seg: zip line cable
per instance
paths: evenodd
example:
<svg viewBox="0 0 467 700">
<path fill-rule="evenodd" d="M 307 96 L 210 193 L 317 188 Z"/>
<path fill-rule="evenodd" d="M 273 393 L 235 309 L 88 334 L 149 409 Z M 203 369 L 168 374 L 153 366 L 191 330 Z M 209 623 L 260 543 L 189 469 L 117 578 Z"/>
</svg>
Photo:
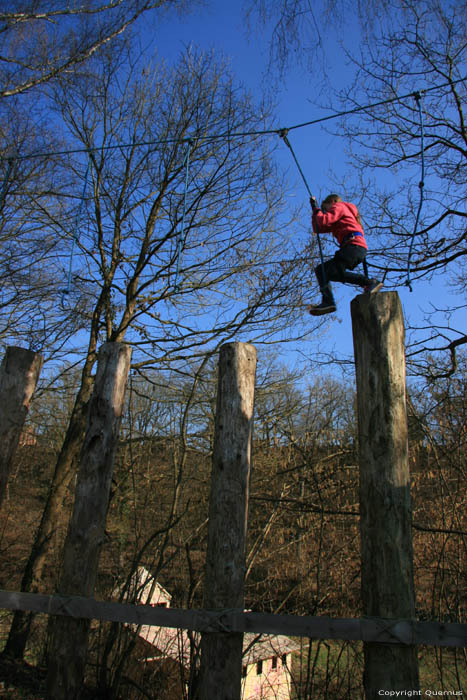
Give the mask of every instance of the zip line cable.
<svg viewBox="0 0 467 700">
<path fill-rule="evenodd" d="M 410 292 L 413 292 L 410 275 L 411 273 L 411 261 L 414 242 L 418 226 L 419 220 L 424 198 L 424 178 L 425 172 L 424 149 L 424 128 L 423 113 L 421 103 L 421 95 L 419 91 L 413 94 L 418 106 L 420 125 L 421 147 L 421 179 L 419 183 L 419 203 L 409 249 L 407 268 L 407 277 L 406 284 L 409 288 Z"/>
<path fill-rule="evenodd" d="M 303 171 L 287 136 L 289 131 L 317 124 L 337 118 L 371 110 L 375 108 L 413 97 L 417 100 L 420 118 L 421 132 L 422 179 L 419 184 L 420 192 L 420 199 L 409 251 L 407 270 L 407 284 L 411 292 L 410 269 L 413 246 L 423 202 L 424 172 L 424 131 L 421 98 L 422 93 L 426 93 L 466 81 L 467 76 L 422 90 L 368 104 L 364 106 L 342 111 L 285 128 L 247 131 L 243 132 L 227 132 L 200 137 L 199 141 L 209 141 L 275 134 L 280 136 L 290 150 L 309 195 L 313 196 Z M 191 150 L 193 145 L 193 136 L 180 139 L 170 139 L 146 141 L 130 144 L 123 144 L 31 154 L 19 156 L 0 157 L 0 161 L 8 161 L 8 167 L 0 191 L 0 209 L 3 204 L 12 169 L 15 161 L 24 160 L 34 158 L 83 153 L 90 153 L 97 150 L 113 150 L 128 147 L 137 147 L 175 143 L 187 143 L 187 148 L 184 161 L 185 169 L 185 184 L 183 210 L 181 229 L 177 238 L 176 267 L 174 291 L 178 291 L 178 280 L 180 269 L 180 260 L 185 234 L 185 226 L 187 195 L 190 159 Z M 84 203 L 90 166 L 90 159 L 88 158 L 80 204 L 75 223 L 71 250 L 66 288 L 62 290 L 61 303 L 63 307 L 64 297 L 70 293 L 74 250 L 75 246 L 79 239 L 79 229 Z M 319 252 L 324 276 L 324 261 L 320 236 L 317 232 Z"/>
<path fill-rule="evenodd" d="M 368 111 L 377 107 L 408 99 L 416 94 L 412 91 L 406 94 L 347 110 L 342 111 L 316 119 L 282 128 L 274 128 L 262 130 L 255 130 L 240 132 L 227 132 L 197 137 L 199 141 L 210 141 L 214 140 L 239 138 L 247 136 L 256 136 L 277 134 L 281 131 L 289 131 L 302 128 L 356 113 Z M 23 160 L 33 158 L 67 155 L 97 151 L 112 150 L 130 147 L 138 147 L 176 143 L 186 143 L 194 138 L 192 136 L 181 139 L 174 138 L 113 145 L 45 152 L 14 157 L 15 160 Z M 467 75 L 454 81 L 450 81 L 445 83 L 420 90 L 418 94 L 423 94 L 446 87 L 451 87 L 456 84 L 467 80 Z M 9 159 L 0 157 L 0 161 Z"/>
</svg>

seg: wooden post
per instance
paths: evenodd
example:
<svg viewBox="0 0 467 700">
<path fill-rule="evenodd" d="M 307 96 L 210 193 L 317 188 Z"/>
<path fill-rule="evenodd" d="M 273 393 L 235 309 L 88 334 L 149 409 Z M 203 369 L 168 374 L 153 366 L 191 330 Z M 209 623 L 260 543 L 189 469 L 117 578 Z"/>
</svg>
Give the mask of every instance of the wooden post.
<svg viewBox="0 0 467 700">
<path fill-rule="evenodd" d="M 359 295 L 351 303 L 356 372 L 360 461 L 360 513 L 362 576 L 363 615 L 384 618 L 414 619 L 415 615 L 411 526 L 412 522 L 408 452 L 405 373 L 404 329 L 401 305 L 396 291 L 372 295 Z M 365 662 L 364 681 L 366 700 L 377 700 L 383 691 L 419 690 L 419 682 L 416 649 L 413 645 L 389 645 L 374 643 L 364 643 Z"/>
<path fill-rule="evenodd" d="M 234 609 L 243 611 L 244 603 L 245 553 L 253 418 L 256 363 L 256 350 L 251 344 L 229 343 L 222 346 L 220 352 L 217 403 L 212 468 L 204 600 L 204 607 L 211 610 Z M 242 650 L 243 636 L 241 632 L 227 634 L 221 631 L 201 633 L 200 700 L 240 700 L 241 692 Z M 221 618 L 217 629 L 222 630 Z"/>
<path fill-rule="evenodd" d="M 42 356 L 38 353 L 18 347 L 8 347 L 0 368 L 0 507 L 6 494 L 8 480 L 13 460 L 28 411 L 30 402 L 39 377 L 43 362 Z"/>
<path fill-rule="evenodd" d="M 100 349 L 95 384 L 89 407 L 85 440 L 81 452 L 73 512 L 64 548 L 63 562 L 59 586 L 59 593 L 93 598 L 101 546 L 103 541 L 115 455 L 132 350 L 121 343 L 106 343 Z M 89 620 L 55 617 L 51 626 L 51 642 L 49 652 L 48 697 L 54 700 L 73 700 L 79 697 L 83 680 L 87 651 Z"/>
</svg>

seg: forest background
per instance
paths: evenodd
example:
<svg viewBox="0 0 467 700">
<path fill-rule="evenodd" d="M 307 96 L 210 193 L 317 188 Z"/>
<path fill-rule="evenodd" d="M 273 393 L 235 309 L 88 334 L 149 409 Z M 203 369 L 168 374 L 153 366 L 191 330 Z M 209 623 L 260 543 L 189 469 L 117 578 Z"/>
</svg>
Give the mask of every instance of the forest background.
<svg viewBox="0 0 467 700">
<path fill-rule="evenodd" d="M 29 417 L 29 441 L 21 447 L 2 520 L 2 589 L 52 591 L 56 585 L 98 348 L 108 339 L 132 345 L 133 361 L 97 595 L 110 599 L 141 562 L 170 591 L 179 607 L 197 606 L 201 599 L 217 351 L 223 342 L 249 339 L 259 350 L 247 598 L 249 609 L 352 617 L 359 614 L 358 491 L 353 373 L 348 303 L 356 290 L 339 288 L 338 318 L 315 321 L 305 309 L 318 293 L 312 271 L 319 254 L 310 229 L 308 197 L 277 129 L 333 116 L 320 124 L 290 130 L 289 136 L 317 197 L 336 189 L 360 206 L 371 249 L 370 270 L 400 292 L 406 316 L 417 599 L 419 619 L 462 621 L 465 615 L 465 441 L 466 437 L 465 286 L 465 165 L 467 138 L 463 108 L 465 101 L 465 9 L 452 2 L 377 2 L 368 7 L 355 2 L 252 1 L 237 9 L 220 2 L 190 3 L 163 1 L 108 4 L 53 2 L 2 3 L 1 137 L 4 177 L 1 199 L 1 337 L 3 346 L 19 345 L 41 351 L 46 361 Z M 296 697 L 359 697 L 361 658 L 359 646 L 313 644 L 307 648 L 297 674 Z M 135 676 L 130 633 L 96 626 L 89 662 L 89 683 L 114 697 L 150 693 L 145 666 Z M 3 620 L 7 657 L 42 664 L 46 655 L 44 620 L 18 613 Z M 465 684 L 465 654 L 421 649 L 425 674 L 450 691 Z M 413 230 L 420 196 L 421 130 L 415 91 L 421 91 L 424 128 L 424 202 L 415 236 Z M 410 247 L 413 293 L 405 287 Z"/>
</svg>

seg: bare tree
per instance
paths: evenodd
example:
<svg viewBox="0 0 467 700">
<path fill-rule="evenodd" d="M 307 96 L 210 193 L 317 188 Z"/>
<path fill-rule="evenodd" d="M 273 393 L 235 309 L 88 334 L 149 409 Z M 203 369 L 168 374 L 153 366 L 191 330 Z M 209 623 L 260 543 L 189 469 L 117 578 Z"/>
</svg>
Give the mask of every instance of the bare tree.
<svg viewBox="0 0 467 700">
<path fill-rule="evenodd" d="M 467 135 L 462 105 L 465 88 L 462 71 L 466 48 L 458 8 L 444 7 L 432 0 L 426 0 L 422 3 L 403 3 L 397 13 L 383 18 L 370 37 L 364 63 L 357 60 L 357 87 L 343 94 L 345 103 L 363 107 L 361 117 L 347 126 L 346 135 L 353 146 L 352 156 L 362 168 L 370 168 L 373 173 L 388 169 L 399 174 L 397 191 L 385 198 L 367 191 L 369 206 L 374 199 L 380 216 L 383 206 L 383 224 L 372 226 L 372 233 L 380 234 L 385 250 L 386 269 L 398 277 L 398 281 L 406 281 L 408 249 L 412 241 L 413 222 L 419 199 L 419 183 L 415 176 L 420 174 L 422 152 L 420 116 L 417 101 L 420 96 L 424 127 L 425 199 L 422 217 L 414 239 L 413 274 L 415 281 L 450 266 L 453 279 L 465 253 L 464 179 L 467 150 Z M 388 99 L 388 104 L 365 111 L 363 104 Z M 406 204 L 393 205 L 399 189 L 406 193 Z M 402 102 L 394 98 L 412 91 L 413 95 Z M 371 213 L 375 222 L 377 217 L 376 207 Z"/>
<path fill-rule="evenodd" d="M 60 348 L 69 336 L 79 331 L 79 318 L 71 307 L 63 305 L 63 292 L 66 288 L 68 240 L 63 248 L 51 225 L 44 231 L 44 219 L 40 216 L 45 206 L 52 215 L 52 201 L 55 205 L 54 219 L 58 220 L 64 213 L 61 185 L 69 179 L 60 169 L 60 163 L 46 154 L 61 149 L 56 133 L 59 129 L 44 99 L 38 100 L 37 88 L 43 94 L 61 75 L 69 76 L 102 51 L 116 50 L 141 17 L 156 22 L 171 10 L 187 11 L 185 0 L 87 0 L 78 3 L 38 0 L 25 0 L 21 2 L 3 2 L 0 11 L 0 34 L 3 40 L 0 55 L 0 96 L 4 98 L 0 102 L 0 271 L 2 278 L 2 291 L 0 299 L 0 336 L 5 343 L 20 343 L 44 352 L 46 359 L 60 355 Z"/>
<path fill-rule="evenodd" d="M 462 271 L 466 248 L 465 174 L 467 150 L 467 133 L 465 125 L 465 33 L 466 9 L 453 2 L 385 0 L 373 3 L 355 3 L 350 9 L 345 2 L 323 0 L 312 6 L 308 0 L 276 0 L 271 3 L 253 0 L 248 4 L 250 17 L 257 18 L 271 31 L 271 67 L 282 76 L 293 61 L 306 61 L 316 89 L 310 99 L 318 106 L 341 116 L 337 122 L 329 122 L 330 129 L 345 141 L 351 173 L 341 185 L 348 195 L 359 201 L 372 242 L 370 262 L 378 275 L 384 276 L 386 285 L 416 284 L 418 280 L 436 279 L 460 295 L 465 293 L 465 276 Z M 435 302 L 426 310 L 426 323 L 418 325 L 409 336 L 408 360 L 414 371 L 443 375 L 457 371 L 457 349 L 467 342 L 465 332 L 456 319 L 466 304 L 461 298 L 443 306 Z M 349 65 L 348 87 L 336 90 L 332 68 L 332 52 L 340 53 Z M 426 350 L 439 357 L 440 367 L 434 370 L 425 364 Z M 352 32 L 345 31 L 351 8 Z"/>
<path fill-rule="evenodd" d="M 321 3 L 312 3 L 308 0 L 251 0 L 245 6 L 245 18 L 251 33 L 255 33 L 259 22 L 262 31 L 267 30 L 270 38 L 269 53 L 269 75 L 272 76 L 277 71 L 279 78 L 284 77 L 288 69 L 295 63 L 311 68 L 317 65 L 322 69 L 326 66 L 322 55 L 324 44 L 322 24 L 327 18 L 328 12 L 334 11 L 339 16 L 338 4 L 332 0 L 325 0 Z M 339 17 L 333 17 L 335 22 Z"/>
<path fill-rule="evenodd" d="M 418 280 L 437 280 L 460 297 L 442 307 L 436 300 L 426 312 L 426 322 L 413 330 L 409 340 L 408 360 L 415 371 L 436 374 L 455 373 L 457 348 L 467 342 L 465 332 L 456 320 L 465 303 L 461 297 L 466 288 L 462 269 L 465 264 L 466 246 L 465 178 L 467 151 L 467 135 L 464 109 L 466 85 L 464 73 L 466 45 L 462 26 L 467 18 L 466 9 L 433 0 L 420 2 L 391 3 L 375 22 L 369 23 L 363 37 L 360 56 L 352 55 L 357 75 L 351 88 L 340 93 L 342 107 L 360 110 L 358 118 L 347 118 L 344 129 L 351 161 L 359 178 L 359 190 L 365 194 L 364 210 L 367 227 L 374 243 L 371 263 L 394 285 L 416 285 Z M 424 362 L 427 350 L 439 359 L 440 367 L 434 371 Z M 389 172 L 394 184 L 388 187 L 387 178 Z M 382 103 L 378 107 L 364 108 L 374 103 Z M 396 99 L 402 95 L 412 95 L 403 100 Z"/>
<path fill-rule="evenodd" d="M 35 87 L 49 82 L 62 74 L 73 70 L 126 31 L 143 15 L 147 15 L 153 10 L 163 11 L 173 8 L 182 8 L 185 3 L 181 0 L 86 0 L 80 3 L 51 0 L 24 0 L 20 2 L 3 2 L 0 14 L 0 31 L 3 35 L 2 50 L 0 57 L 0 96 L 9 97 L 23 93 Z"/>
<path fill-rule="evenodd" d="M 258 116 L 248 96 L 242 95 L 212 57 L 188 51 L 172 71 L 162 66 L 143 66 L 132 63 L 129 54 L 104 53 L 86 72 L 58 84 L 53 97 L 75 146 L 87 151 L 91 175 L 90 193 L 86 197 L 85 225 L 78 240 L 72 288 L 67 301 L 89 325 L 87 348 L 81 348 L 84 361 L 80 387 L 22 587 L 39 589 L 42 570 L 59 525 L 64 521 L 63 500 L 74 474 L 76 457 L 82 438 L 86 408 L 92 388 L 92 372 L 99 344 L 106 340 L 130 343 L 134 348 L 134 366 L 141 372 L 153 366 L 175 366 L 202 355 L 220 342 L 242 333 L 272 341 L 288 335 L 292 318 L 300 315 L 298 300 L 300 269 L 293 261 L 273 264 L 284 242 L 279 233 L 283 195 L 280 178 L 271 161 L 267 145 L 252 133 L 268 120 L 264 105 Z M 53 217 L 43 219 L 56 237 L 69 242 L 73 217 Z M 19 613 L 13 626 L 22 627 L 23 633 L 11 633 L 6 652 L 21 656 L 26 638 Z M 82 179 L 86 167 L 69 159 L 65 161 Z"/>
<path fill-rule="evenodd" d="M 248 607 L 260 611 L 354 617 L 359 611 L 358 472 L 356 465 L 354 395 L 348 385 L 331 378 L 316 378 L 307 387 L 261 353 L 258 381 L 255 450 L 249 535 Z M 134 371 L 128 394 L 132 404 L 122 429 L 97 595 L 109 599 L 140 563 L 174 596 L 173 607 L 201 607 L 202 575 L 205 548 L 207 501 L 215 374 L 212 361 L 197 361 L 171 371 L 146 370 L 147 381 Z M 417 617 L 462 622 L 462 580 L 465 556 L 465 454 L 466 422 L 465 361 L 460 353 L 458 375 L 428 382 L 411 383 L 409 409 L 410 453 L 413 481 L 414 531 Z M 301 665 L 293 668 L 297 697 L 316 695 L 351 699 L 361 695 L 361 644 L 303 640 Z M 102 690 L 130 694 L 131 680 L 137 680 L 141 693 L 154 694 L 155 683 L 149 678 L 155 662 L 140 662 L 145 656 L 154 657 L 154 651 L 138 647 L 138 635 L 127 628 L 102 624 L 92 638 L 90 677 L 98 678 Z M 461 652 L 422 648 L 424 681 L 448 689 L 461 689 L 465 661 Z M 32 509 L 29 491 L 35 488 L 45 497 L 44 477 L 37 479 L 38 468 L 27 451 L 26 480 L 19 474 L 15 488 L 28 497 L 24 509 L 39 516 L 42 500 Z M 12 550 L 11 534 L 3 542 L 2 575 L 12 572 L 17 550 Z M 64 387 L 63 392 L 70 404 L 74 395 Z M 60 403 L 50 405 L 49 411 L 60 412 Z M 45 406 L 39 415 L 48 421 Z"/>
<path fill-rule="evenodd" d="M 23 160 L 17 157 L 23 149 L 40 151 L 50 145 L 50 140 L 44 136 L 42 111 L 38 109 L 34 118 L 17 99 L 1 101 L 0 107 L 0 147 L 2 178 L 0 201 L 0 273 L 3 281 L 0 298 L 0 337 L 4 343 L 26 344 L 37 349 L 44 345 L 45 336 L 41 322 L 46 309 L 51 310 L 58 297 L 57 260 L 58 241 L 46 232 L 38 216 L 44 205 L 52 210 L 56 205 L 54 179 L 55 169 L 50 159 L 45 156 L 30 160 Z M 47 328 L 53 337 L 58 329 L 53 329 L 53 313 Z"/>
</svg>

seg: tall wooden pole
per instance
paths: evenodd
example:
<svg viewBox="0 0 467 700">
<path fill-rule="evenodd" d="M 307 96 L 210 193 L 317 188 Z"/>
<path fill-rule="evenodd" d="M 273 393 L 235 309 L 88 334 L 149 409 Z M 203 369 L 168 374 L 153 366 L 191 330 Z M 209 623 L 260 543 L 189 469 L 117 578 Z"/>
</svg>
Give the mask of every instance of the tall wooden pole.
<svg viewBox="0 0 467 700">
<path fill-rule="evenodd" d="M 401 305 L 396 291 L 371 295 L 358 295 L 351 304 L 356 371 L 360 464 L 360 511 L 363 613 L 367 616 L 413 619 L 415 614 L 411 525 L 412 520 L 408 455 L 405 372 L 404 329 Z M 364 681 L 366 700 L 376 700 L 385 691 L 419 690 L 417 654 L 415 646 L 364 643 L 365 662 Z"/>
<path fill-rule="evenodd" d="M 252 345 L 241 343 L 231 343 L 223 345 L 220 352 L 217 402 L 212 469 L 204 600 L 204 607 L 211 610 L 236 609 L 242 611 L 244 607 L 245 554 L 252 436 L 256 363 L 256 350 Z M 240 700 L 241 691 L 242 647 L 243 633 L 226 634 L 220 631 L 202 633 L 201 642 L 200 699 L 205 700 Z"/>
<path fill-rule="evenodd" d="M 18 347 L 8 347 L 0 367 L 0 507 L 6 494 L 8 480 L 14 455 L 18 446 L 31 399 L 39 377 L 43 362 L 42 356 L 38 353 Z"/>
<path fill-rule="evenodd" d="M 85 440 L 82 448 L 72 517 L 64 548 L 63 562 L 58 593 L 93 597 L 101 546 L 103 542 L 113 468 L 131 356 L 131 348 L 119 343 L 106 343 L 100 348 L 96 379 L 89 407 Z M 48 697 L 54 700 L 74 700 L 79 697 L 82 685 L 87 653 L 89 619 L 71 619 L 57 616 L 51 626 L 51 641 L 49 653 Z"/>
</svg>

